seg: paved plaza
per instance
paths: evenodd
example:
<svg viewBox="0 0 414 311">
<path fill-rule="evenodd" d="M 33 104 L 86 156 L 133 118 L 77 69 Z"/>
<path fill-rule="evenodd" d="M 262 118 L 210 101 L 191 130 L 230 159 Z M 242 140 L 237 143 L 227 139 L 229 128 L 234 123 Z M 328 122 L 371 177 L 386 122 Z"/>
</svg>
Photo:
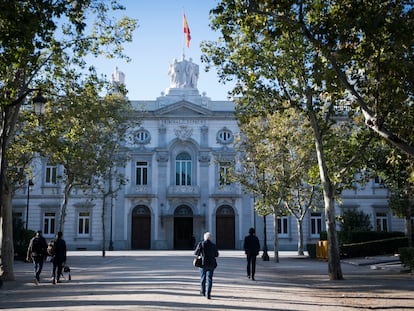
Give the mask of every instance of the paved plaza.
<svg viewBox="0 0 414 311">
<path fill-rule="evenodd" d="M 15 281 L 5 283 L 0 291 L 0 309 L 17 310 L 69 310 L 74 311 L 113 310 L 321 310 L 405 310 L 414 309 L 414 275 L 409 273 L 401 273 L 397 267 L 384 269 L 378 264 L 374 270 L 368 259 L 344 261 L 342 267 L 345 280 L 339 281 L 330 281 L 327 274 L 327 262 L 297 256 L 291 252 L 281 252 L 279 264 L 272 261 L 264 262 L 258 256 L 256 282 L 246 278 L 244 254 L 240 251 L 221 251 L 214 277 L 214 281 L 211 301 L 199 295 L 198 272 L 191 264 L 193 256 L 191 251 L 118 251 L 106 252 L 106 256 L 102 258 L 102 252 L 80 251 L 68 253 L 68 263 L 71 268 L 71 281 L 65 273 L 65 278 L 60 284 L 52 285 L 50 279 L 51 263 L 46 263 L 41 278 L 41 283 L 37 286 L 33 283 L 32 272 L 32 264 L 15 261 Z"/>
</svg>

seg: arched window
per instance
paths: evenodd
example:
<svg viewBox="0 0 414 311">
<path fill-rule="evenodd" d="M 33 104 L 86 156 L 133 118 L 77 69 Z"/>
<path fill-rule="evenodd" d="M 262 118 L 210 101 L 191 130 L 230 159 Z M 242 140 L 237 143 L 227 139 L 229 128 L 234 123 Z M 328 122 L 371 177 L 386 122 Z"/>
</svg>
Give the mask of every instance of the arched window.
<svg viewBox="0 0 414 311">
<path fill-rule="evenodd" d="M 176 163 L 176 185 L 185 186 L 191 185 L 191 177 L 192 163 L 191 156 L 187 153 L 181 153 L 177 155 L 175 163 Z"/>
</svg>

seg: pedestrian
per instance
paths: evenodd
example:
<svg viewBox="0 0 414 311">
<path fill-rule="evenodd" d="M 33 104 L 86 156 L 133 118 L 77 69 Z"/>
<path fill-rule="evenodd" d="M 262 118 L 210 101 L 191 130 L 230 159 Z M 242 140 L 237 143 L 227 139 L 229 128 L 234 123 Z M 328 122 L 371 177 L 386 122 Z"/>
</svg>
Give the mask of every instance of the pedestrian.
<svg viewBox="0 0 414 311">
<path fill-rule="evenodd" d="M 40 281 L 40 275 L 42 271 L 44 262 L 47 256 L 47 244 L 45 239 L 42 235 L 42 231 L 40 230 L 36 232 L 34 237 L 30 240 L 26 258 L 27 262 L 33 261 L 34 275 L 34 281 L 37 286 Z"/>
<path fill-rule="evenodd" d="M 217 266 L 217 262 L 216 259 L 219 255 L 216 245 L 211 241 L 211 235 L 209 231 L 204 234 L 204 241 L 200 241 L 197 246 L 195 250 L 194 254 L 202 257 L 202 267 L 199 268 L 200 278 L 200 294 L 207 297 L 207 299 L 211 299 L 211 293 L 213 281 L 213 277 L 214 271 Z"/>
<path fill-rule="evenodd" d="M 259 240 L 255 234 L 255 229 L 250 227 L 249 231 L 249 235 L 245 237 L 244 242 L 244 248 L 247 259 L 247 277 L 250 279 L 255 280 L 256 260 L 256 258 L 259 253 L 260 248 L 260 244 Z"/>
<path fill-rule="evenodd" d="M 63 267 L 66 261 L 66 253 L 67 255 L 66 243 L 64 239 L 62 238 L 63 236 L 63 232 L 59 231 L 56 239 L 54 242 L 54 250 L 53 252 L 54 254 L 52 258 L 53 266 L 53 272 L 52 274 L 53 278 L 52 282 L 53 284 L 60 283 L 60 278 L 62 274 Z"/>
</svg>

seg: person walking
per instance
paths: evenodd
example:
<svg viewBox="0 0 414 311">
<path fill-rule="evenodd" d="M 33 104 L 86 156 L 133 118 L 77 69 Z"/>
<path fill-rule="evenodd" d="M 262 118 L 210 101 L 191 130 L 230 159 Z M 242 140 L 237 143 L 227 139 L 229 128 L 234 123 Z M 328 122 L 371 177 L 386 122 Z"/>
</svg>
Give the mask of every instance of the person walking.
<svg viewBox="0 0 414 311">
<path fill-rule="evenodd" d="M 211 235 L 209 231 L 204 234 L 204 241 L 200 241 L 197 246 L 195 250 L 194 254 L 202 257 L 202 261 L 203 265 L 199 268 L 200 278 L 200 294 L 207 297 L 207 299 L 211 299 L 211 293 L 213 281 L 213 277 L 214 271 L 217 266 L 217 262 L 216 259 L 219 255 L 216 245 L 211 241 Z"/>
<path fill-rule="evenodd" d="M 54 254 L 52 259 L 53 265 L 53 272 L 52 274 L 53 278 L 52 282 L 53 284 L 60 283 L 60 277 L 61 277 L 64 264 L 66 261 L 66 256 L 67 252 L 66 243 L 64 239 L 62 238 L 63 234 L 60 230 L 57 235 L 57 237 L 54 243 Z"/>
<path fill-rule="evenodd" d="M 42 235 L 42 231 L 38 230 L 34 237 L 30 240 L 26 258 L 27 262 L 33 261 L 34 277 L 34 281 L 37 286 L 40 281 L 40 275 L 42 271 L 44 262 L 47 256 L 47 244 L 45 239 Z"/>
<path fill-rule="evenodd" d="M 256 258 L 259 253 L 260 248 L 260 244 L 259 240 L 255 234 L 255 229 L 250 227 L 249 231 L 249 235 L 245 237 L 244 242 L 244 248 L 247 259 L 247 277 L 250 279 L 255 280 L 256 260 Z"/>
</svg>

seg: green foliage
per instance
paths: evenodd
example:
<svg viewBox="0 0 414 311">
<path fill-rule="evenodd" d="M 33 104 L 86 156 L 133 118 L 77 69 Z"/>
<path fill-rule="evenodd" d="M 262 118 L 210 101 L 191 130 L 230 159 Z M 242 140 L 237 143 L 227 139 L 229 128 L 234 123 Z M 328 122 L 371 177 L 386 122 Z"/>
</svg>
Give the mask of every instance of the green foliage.
<svg viewBox="0 0 414 311">
<path fill-rule="evenodd" d="M 116 1 L 95 0 L 79 1 L 58 0 L 54 1 L 25 1 L 1 1 L 0 6 L 0 18 L 1 22 L 0 33 L 0 106 L 2 127 L 0 133 L 1 157 L 0 200 L 2 212 L 2 258 L 5 269 L 11 271 L 3 271 L 3 276 L 7 279 L 14 279 L 11 269 L 13 257 L 11 200 L 14 183 L 31 174 L 27 166 L 40 145 L 44 145 L 44 135 L 35 132 L 37 127 L 44 131 L 49 130 L 49 134 L 54 134 L 53 127 L 47 126 L 53 124 L 53 116 L 46 117 L 41 121 L 29 116 L 18 117 L 21 109 L 26 103 L 26 98 L 37 89 L 41 89 L 51 106 L 58 107 L 63 100 L 69 105 L 69 99 L 74 99 L 70 104 L 72 112 L 77 111 L 78 115 L 82 114 L 81 109 L 87 109 L 86 103 L 92 98 L 96 100 L 106 78 L 98 78 L 94 68 L 87 66 L 86 56 L 129 58 L 124 54 L 122 44 L 132 41 L 132 34 L 136 26 L 136 21 L 127 17 L 114 18 L 117 12 L 125 9 Z M 68 125 L 75 125 L 74 130 L 78 134 L 82 132 L 80 125 L 73 120 Z M 8 173 L 7 168 L 23 166 L 20 176 L 17 170 Z M 87 91 L 78 93 L 80 84 Z M 76 118 L 76 114 L 70 113 L 67 119 Z M 82 155 L 91 155 L 90 148 L 85 148 L 88 150 Z M 81 148 L 85 146 L 83 141 L 76 147 Z M 74 145 L 59 147 L 67 150 Z M 58 110 L 53 110 L 58 118 Z M 70 130 L 64 134 L 71 136 Z M 81 96 L 88 95 L 84 101 Z M 89 136 L 88 139 L 93 141 L 93 137 Z M 67 170 L 67 175 L 73 174 Z M 25 140 L 31 142 L 26 145 Z M 51 157 L 50 152 L 46 157 Z"/>
<path fill-rule="evenodd" d="M 345 244 L 358 243 L 372 241 L 381 240 L 399 237 L 403 237 L 405 236 L 403 232 L 399 232 L 397 231 L 393 232 L 371 231 L 338 231 L 338 237 L 340 244 Z"/>
<path fill-rule="evenodd" d="M 316 258 L 316 244 L 314 243 L 309 243 L 305 245 L 307 246 L 306 247 L 310 258 Z"/>
<path fill-rule="evenodd" d="M 314 185 L 316 181 L 307 173 L 313 168 L 316 158 L 312 147 L 312 139 L 308 129 L 309 125 L 307 121 L 293 109 L 287 109 L 283 111 L 276 111 L 270 114 L 245 119 L 243 114 L 238 113 L 241 135 L 236 141 L 236 149 L 240 154 L 238 166 L 233 172 L 233 180 L 240 182 L 246 188 L 256 195 L 255 206 L 261 216 L 271 213 L 297 213 L 299 218 L 314 202 L 317 197 Z"/>
<path fill-rule="evenodd" d="M 372 227 L 369 215 L 364 213 L 363 211 L 349 210 L 350 211 L 345 211 L 341 217 L 341 229 L 345 234 L 345 232 L 366 231 L 371 231 Z"/>
<path fill-rule="evenodd" d="M 211 12 L 213 29 L 221 32 L 222 40 L 203 43 L 203 61 L 218 67 L 222 81 L 233 79 L 238 83 L 232 94 L 244 98 L 245 109 L 257 114 L 263 111 L 279 109 L 281 91 L 288 91 L 292 101 L 307 86 L 309 90 L 321 94 L 312 103 L 316 110 L 330 111 L 334 108 L 344 106 L 348 116 L 354 116 L 356 124 L 364 130 L 367 126 L 401 151 L 413 156 L 414 149 L 411 145 L 413 132 L 413 88 L 414 67 L 412 59 L 412 49 L 414 37 L 408 34 L 414 33 L 414 12 L 412 2 L 407 0 L 396 2 L 342 0 L 333 2 L 328 0 L 318 1 L 305 0 L 300 3 L 285 1 L 257 1 L 223 0 Z M 299 109 L 304 107 L 303 100 L 295 103 Z M 263 103 L 260 107 L 250 107 L 256 101 Z"/>
<path fill-rule="evenodd" d="M 400 248 L 408 246 L 408 241 L 406 237 L 397 237 L 388 239 L 357 243 L 347 244 L 341 245 L 340 250 L 343 257 L 359 257 L 380 255 L 389 254 L 393 254 L 397 253 Z"/>
<path fill-rule="evenodd" d="M 402 263 L 406 266 L 410 268 L 411 272 L 414 272 L 414 248 L 410 247 L 404 247 L 399 249 L 400 259 Z"/>
<path fill-rule="evenodd" d="M 35 234 L 36 233 L 32 230 L 27 230 L 24 228 L 24 224 L 21 220 L 16 218 L 13 222 L 13 237 L 14 253 L 14 257 L 18 259 L 23 260 L 26 258 L 28 248 L 30 240 Z"/>
</svg>

